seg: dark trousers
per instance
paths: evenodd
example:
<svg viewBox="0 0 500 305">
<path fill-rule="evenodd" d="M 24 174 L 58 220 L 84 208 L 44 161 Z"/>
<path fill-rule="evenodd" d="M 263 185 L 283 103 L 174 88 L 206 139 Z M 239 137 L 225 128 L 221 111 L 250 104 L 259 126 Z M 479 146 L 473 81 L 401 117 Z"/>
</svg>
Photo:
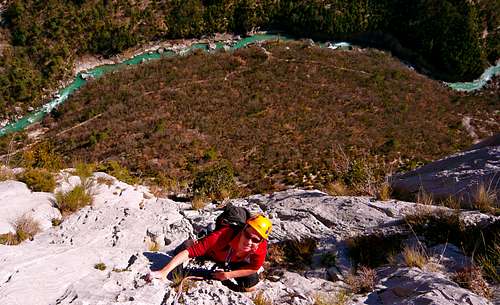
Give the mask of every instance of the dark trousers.
<svg viewBox="0 0 500 305">
<path fill-rule="evenodd" d="M 176 268 L 177 272 L 187 272 L 191 275 L 204 277 L 206 278 L 210 278 L 213 271 L 216 268 L 222 269 L 226 271 L 244 269 L 246 264 L 241 262 L 230 263 L 226 266 L 222 263 L 216 263 L 216 264 L 212 270 L 201 269 L 199 268 L 191 268 L 187 270 L 182 270 L 182 266 L 177 267 L 180 269 Z M 234 278 L 236 284 L 230 280 L 222 281 L 222 284 L 233 290 L 238 291 L 244 291 L 245 288 L 249 288 L 255 286 L 259 281 L 259 276 L 257 273 L 253 273 L 253 274 L 243 277 Z M 175 255 L 185 250 L 194 244 L 196 240 L 188 239 L 181 244 L 174 250 L 173 254 Z M 197 259 L 202 261 L 207 260 L 212 260 L 208 257 L 200 257 L 195 259 Z"/>
</svg>

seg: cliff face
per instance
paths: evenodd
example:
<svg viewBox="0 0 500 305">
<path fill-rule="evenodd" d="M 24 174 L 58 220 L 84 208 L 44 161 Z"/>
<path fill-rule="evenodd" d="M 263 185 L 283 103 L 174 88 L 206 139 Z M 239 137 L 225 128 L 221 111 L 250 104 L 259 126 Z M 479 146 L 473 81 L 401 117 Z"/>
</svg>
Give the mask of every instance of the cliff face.
<svg viewBox="0 0 500 305">
<path fill-rule="evenodd" d="M 274 227 L 270 239 L 268 262 L 257 292 L 251 293 L 234 292 L 216 281 L 201 281 L 189 286 L 182 296 L 183 304 L 252 304 L 256 297 L 263 296 L 275 304 L 317 304 L 319 296 L 330 301 L 342 300 L 345 304 L 492 304 L 488 300 L 457 285 L 452 279 L 454 272 L 470 264 L 470 260 L 454 245 L 430 245 L 408 232 L 402 219 L 422 209 L 418 204 L 393 200 L 381 202 L 368 197 L 332 197 L 318 191 L 289 190 L 284 192 L 231 200 L 233 204 L 247 207 L 253 212 L 263 212 L 271 218 Z M 128 185 L 102 173 L 94 173 L 92 190 L 93 204 L 65 217 L 60 225 L 47 227 L 32 240 L 13 246 L 0 245 L 0 303 L 12 305 L 21 304 L 175 304 L 176 293 L 169 282 L 145 282 L 145 276 L 151 270 L 163 266 L 171 257 L 169 253 L 188 237 L 192 237 L 212 223 L 221 210 L 212 205 L 200 210 L 193 210 L 190 204 L 156 197 L 145 187 Z M 402 235 L 405 244 L 419 244 L 426 253 L 429 262 L 420 267 L 407 267 L 401 255 L 396 255 L 392 264 L 384 264 L 374 269 L 372 292 L 355 293 L 349 274 L 356 262 L 348 255 L 349 237 L 375 234 L 385 236 Z M 23 183 L 8 181 L 0 183 L 0 219 L 8 224 L 15 215 L 29 214 L 42 224 L 60 216 L 55 212 L 45 213 L 37 212 L 47 203 L 39 198 L 46 198 L 53 203 L 53 195 L 49 193 L 27 193 Z M 296 247 L 292 255 L 286 249 L 279 259 L 277 249 L 291 240 L 313 240 L 308 259 L 297 260 L 304 252 L 305 246 Z M 499 218 L 474 212 L 467 212 L 460 216 L 464 222 L 485 225 L 498 222 Z M 69 190 L 80 183 L 79 178 L 64 171 L 60 175 L 57 190 Z M 192 262 L 187 268 L 209 267 L 209 263 Z M 9 214 L 3 212 L 17 205 L 17 210 Z M 434 212 L 447 209 L 426 207 Z M 13 229 L 5 226 L 3 233 Z"/>
</svg>

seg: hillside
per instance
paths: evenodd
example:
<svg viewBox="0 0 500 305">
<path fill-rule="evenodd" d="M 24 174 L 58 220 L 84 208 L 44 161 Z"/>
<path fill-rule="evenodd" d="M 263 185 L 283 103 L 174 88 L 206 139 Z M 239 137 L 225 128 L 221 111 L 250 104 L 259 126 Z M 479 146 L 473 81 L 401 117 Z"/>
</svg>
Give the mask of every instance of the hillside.
<svg viewBox="0 0 500 305">
<path fill-rule="evenodd" d="M 191 184 L 197 174 L 207 169 L 222 168 L 234 169 L 240 183 L 239 192 L 257 193 L 294 186 L 328 189 L 340 184 L 356 194 L 373 193 L 388 172 L 404 171 L 469 146 L 472 141 L 461 121 L 468 116 L 480 138 L 499 132 L 498 92 L 485 92 L 480 95 L 466 95 L 453 93 L 441 84 L 420 75 L 386 53 L 370 49 L 356 49 L 352 51 L 336 51 L 311 47 L 306 43 L 271 43 L 234 52 L 211 55 L 199 53 L 186 57 L 164 59 L 121 71 L 89 83 L 43 124 L 51 129 L 45 138 L 51 140 L 54 149 L 70 164 L 77 161 L 100 162 L 115 160 L 128 168 L 138 177 L 150 177 L 166 187 Z M 2 147 L 4 153 L 13 149 L 6 138 Z"/>
<path fill-rule="evenodd" d="M 245 33 L 257 28 L 263 29 L 280 30 L 292 35 L 324 40 L 348 40 L 361 44 L 388 49 L 401 58 L 413 63 L 420 71 L 439 79 L 450 80 L 471 80 L 478 76 L 488 64 L 493 64 L 499 57 L 499 6 L 496 0 L 482 0 L 477 2 L 461 0 L 424 0 L 405 2 L 399 0 L 355 1 L 320 1 L 316 0 L 300 1 L 251 0 L 211 1 L 192 0 L 186 1 L 124 1 L 77 0 L 65 1 L 8 0 L 3 2 L 0 11 L 0 110 L 3 119 L 26 113 L 30 107 L 37 107 L 44 103 L 59 85 L 71 76 L 75 59 L 89 54 L 110 57 L 132 47 L 159 40 L 208 36 L 218 32 Z"/>
</svg>

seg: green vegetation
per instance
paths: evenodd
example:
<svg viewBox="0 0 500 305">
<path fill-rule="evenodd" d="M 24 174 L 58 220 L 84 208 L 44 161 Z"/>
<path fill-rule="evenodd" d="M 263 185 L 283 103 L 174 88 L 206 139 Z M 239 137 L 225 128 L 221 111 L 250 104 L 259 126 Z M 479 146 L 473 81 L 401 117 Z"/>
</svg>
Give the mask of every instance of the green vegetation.
<svg viewBox="0 0 500 305">
<path fill-rule="evenodd" d="M 3 15 L 5 22 L 0 29 L 0 42 L 6 45 L 0 53 L 0 113 L 15 114 L 14 106 L 38 106 L 46 99 L 45 92 L 56 88 L 58 81 L 68 79 L 75 58 L 87 54 L 111 56 L 134 46 L 159 39 L 198 37 L 219 32 L 231 32 L 244 33 L 255 28 L 282 29 L 298 36 L 325 39 L 348 39 L 362 43 L 375 45 L 379 44 L 392 50 L 395 54 L 416 63 L 421 67 L 449 80 L 474 78 L 481 72 L 488 58 L 492 63 L 499 57 L 500 41 L 498 11 L 498 2 L 494 0 L 484 0 L 479 3 L 462 0 L 421 0 L 409 2 L 398 0 L 360 1 L 337 0 L 333 1 L 254 0 L 204 1 L 200 0 L 134 1 L 117 0 L 113 1 L 12 0 Z M 482 37 L 485 30 L 489 35 Z"/>
<path fill-rule="evenodd" d="M 81 185 L 77 185 L 70 191 L 66 193 L 58 192 L 56 195 L 57 206 L 62 213 L 71 213 L 76 211 L 83 207 L 84 207 L 92 203 L 92 196 L 89 192 L 85 187 Z"/>
<path fill-rule="evenodd" d="M 100 262 L 101 263 L 96 263 L 94 266 L 95 269 L 102 271 L 104 271 L 107 267 L 104 263 Z"/>
<path fill-rule="evenodd" d="M 432 245 L 442 243 L 450 243 L 455 245 L 462 249 L 465 254 L 474 258 L 476 264 L 481 267 L 487 278 L 498 283 L 499 277 L 496 268 L 491 267 L 499 264 L 500 252 L 500 221 L 497 221 L 485 227 L 479 225 L 473 226 L 467 226 L 461 221 L 457 212 L 424 212 L 408 215 L 405 219 L 408 226 L 419 236 L 423 236 L 428 243 Z"/>
<path fill-rule="evenodd" d="M 365 266 L 375 268 L 383 264 L 388 263 L 390 257 L 398 253 L 403 249 L 402 242 L 406 237 L 404 234 L 385 235 L 381 233 L 375 233 L 368 235 L 362 235 L 350 238 L 347 242 L 349 250 L 349 254 L 355 265 L 356 266 Z"/>
<path fill-rule="evenodd" d="M 233 170 L 230 163 L 226 162 L 219 162 L 196 173 L 193 182 L 193 191 L 195 195 L 202 196 L 206 196 L 212 199 L 223 199 L 225 194 L 230 193 L 235 188 L 234 175 Z"/>
<path fill-rule="evenodd" d="M 95 168 L 99 171 L 101 171 L 113 176 L 119 180 L 127 183 L 132 185 L 137 183 L 137 178 L 132 176 L 127 168 L 122 166 L 118 161 L 111 160 L 103 163 L 101 163 Z"/>
<path fill-rule="evenodd" d="M 53 192 L 56 186 L 56 182 L 53 174 L 47 170 L 42 168 L 40 169 L 36 168 L 34 169 L 26 169 L 23 173 L 18 176 L 19 181 L 24 182 L 32 191 L 41 192 Z"/>
</svg>

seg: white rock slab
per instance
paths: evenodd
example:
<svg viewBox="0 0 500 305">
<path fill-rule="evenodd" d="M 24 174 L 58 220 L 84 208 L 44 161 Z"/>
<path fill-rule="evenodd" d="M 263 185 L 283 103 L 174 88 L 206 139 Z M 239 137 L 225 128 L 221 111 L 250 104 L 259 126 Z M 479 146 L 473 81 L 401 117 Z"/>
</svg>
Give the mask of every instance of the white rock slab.
<svg viewBox="0 0 500 305">
<path fill-rule="evenodd" d="M 16 181 L 9 180 L 7 181 L 0 182 L 0 234 L 11 232 L 16 232 L 12 225 L 13 222 L 20 217 L 25 214 L 31 217 L 39 223 L 42 230 L 49 229 L 52 225 L 52 218 L 61 218 L 61 215 L 58 209 L 54 207 L 55 198 L 52 193 L 36 192 L 32 192 L 24 183 Z"/>
</svg>

